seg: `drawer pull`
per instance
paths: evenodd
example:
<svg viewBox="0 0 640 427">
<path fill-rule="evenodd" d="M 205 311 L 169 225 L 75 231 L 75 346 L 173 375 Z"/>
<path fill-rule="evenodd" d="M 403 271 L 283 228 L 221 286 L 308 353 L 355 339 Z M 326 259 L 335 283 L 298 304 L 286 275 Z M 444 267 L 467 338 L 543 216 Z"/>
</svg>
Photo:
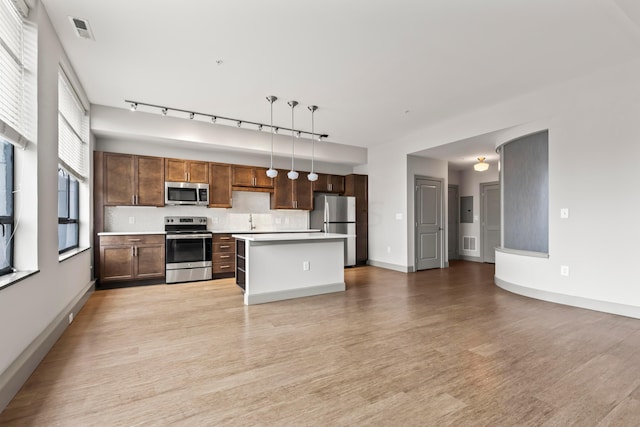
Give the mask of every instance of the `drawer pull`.
<svg viewBox="0 0 640 427">
<path fill-rule="evenodd" d="M 230 255 L 221 255 L 220 258 L 226 258 L 224 259 L 229 258 L 230 258 Z"/>
<path fill-rule="evenodd" d="M 220 249 L 227 249 L 231 246 L 228 245 L 222 246 L 221 244 Z"/>
<path fill-rule="evenodd" d="M 142 240 L 140 239 L 130 239 L 132 238 L 128 239 L 128 241 L 133 242 L 138 242 Z"/>
<path fill-rule="evenodd" d="M 230 240 L 230 237 L 220 237 L 220 240 Z"/>
<path fill-rule="evenodd" d="M 230 268 L 230 265 L 223 265 L 219 267 L 222 269 L 229 268 Z"/>
</svg>

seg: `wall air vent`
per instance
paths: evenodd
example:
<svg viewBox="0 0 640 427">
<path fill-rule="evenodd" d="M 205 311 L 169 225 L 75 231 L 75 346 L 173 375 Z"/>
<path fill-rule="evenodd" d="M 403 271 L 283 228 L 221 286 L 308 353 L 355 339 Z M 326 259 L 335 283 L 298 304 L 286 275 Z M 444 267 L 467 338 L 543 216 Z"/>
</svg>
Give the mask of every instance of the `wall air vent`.
<svg viewBox="0 0 640 427">
<path fill-rule="evenodd" d="M 69 19 L 73 26 L 75 32 L 77 36 L 84 39 L 95 40 L 88 21 L 84 19 L 76 18 L 69 16 Z"/>
<path fill-rule="evenodd" d="M 463 239 L 463 250 L 470 251 L 476 251 L 476 237 L 474 236 L 464 236 Z"/>
</svg>

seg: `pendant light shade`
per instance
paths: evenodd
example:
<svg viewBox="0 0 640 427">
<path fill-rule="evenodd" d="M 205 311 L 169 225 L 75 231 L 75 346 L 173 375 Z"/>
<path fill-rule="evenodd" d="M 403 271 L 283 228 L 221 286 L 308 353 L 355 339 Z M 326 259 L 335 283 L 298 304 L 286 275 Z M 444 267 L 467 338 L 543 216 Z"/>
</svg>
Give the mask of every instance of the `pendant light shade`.
<svg viewBox="0 0 640 427">
<path fill-rule="evenodd" d="M 318 107 L 313 105 L 307 107 L 311 111 L 312 117 L 312 131 L 311 135 L 312 143 L 312 159 L 311 172 L 307 176 L 308 180 L 313 182 L 318 180 L 318 174 L 314 172 L 314 168 L 315 146 L 314 123 L 314 114 Z"/>
<path fill-rule="evenodd" d="M 296 180 L 300 174 L 296 170 L 295 172 L 294 163 L 295 134 L 294 127 L 295 129 L 294 122 L 294 108 L 298 105 L 298 101 L 289 101 L 288 104 L 291 108 L 292 116 L 291 137 L 292 141 L 292 149 L 291 166 L 291 170 L 287 174 L 288 178 L 292 180 Z"/>
<path fill-rule="evenodd" d="M 273 123 L 273 103 L 277 100 L 277 96 L 269 96 L 265 99 L 270 103 L 270 121 L 271 153 L 271 157 L 270 168 L 266 172 L 267 177 L 274 178 L 278 175 L 278 171 L 273 168 L 273 136 L 274 132 Z"/>
<path fill-rule="evenodd" d="M 479 157 L 478 160 L 479 162 L 474 165 L 474 170 L 480 172 L 488 170 L 490 165 L 487 163 L 485 163 L 485 157 Z"/>
</svg>

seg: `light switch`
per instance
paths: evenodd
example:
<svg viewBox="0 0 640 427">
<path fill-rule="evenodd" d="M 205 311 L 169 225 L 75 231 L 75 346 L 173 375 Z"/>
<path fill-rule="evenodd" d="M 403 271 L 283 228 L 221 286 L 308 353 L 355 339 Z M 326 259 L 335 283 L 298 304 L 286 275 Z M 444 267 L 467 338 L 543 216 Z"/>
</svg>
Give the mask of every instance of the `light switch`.
<svg viewBox="0 0 640 427">
<path fill-rule="evenodd" d="M 401 213 L 396 213 L 395 215 L 395 219 L 398 220 L 402 220 L 403 218 L 403 214 Z"/>
<path fill-rule="evenodd" d="M 563 219 L 568 219 L 569 217 L 569 209 L 567 208 L 561 208 L 560 211 L 560 218 Z"/>
</svg>

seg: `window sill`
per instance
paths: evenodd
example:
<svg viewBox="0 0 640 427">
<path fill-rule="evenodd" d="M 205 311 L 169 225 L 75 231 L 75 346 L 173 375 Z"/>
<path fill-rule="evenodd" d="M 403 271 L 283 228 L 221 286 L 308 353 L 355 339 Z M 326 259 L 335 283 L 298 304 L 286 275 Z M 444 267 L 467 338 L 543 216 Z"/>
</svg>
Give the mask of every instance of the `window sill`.
<svg viewBox="0 0 640 427">
<path fill-rule="evenodd" d="M 0 277 L 0 290 L 7 288 L 14 284 L 19 282 L 26 278 L 35 274 L 39 272 L 39 270 L 35 270 L 31 271 L 19 271 L 1 276 Z"/>
<path fill-rule="evenodd" d="M 78 248 L 59 254 L 59 262 L 66 260 L 75 256 L 90 249 L 90 247 L 87 247 L 83 248 Z"/>
</svg>

